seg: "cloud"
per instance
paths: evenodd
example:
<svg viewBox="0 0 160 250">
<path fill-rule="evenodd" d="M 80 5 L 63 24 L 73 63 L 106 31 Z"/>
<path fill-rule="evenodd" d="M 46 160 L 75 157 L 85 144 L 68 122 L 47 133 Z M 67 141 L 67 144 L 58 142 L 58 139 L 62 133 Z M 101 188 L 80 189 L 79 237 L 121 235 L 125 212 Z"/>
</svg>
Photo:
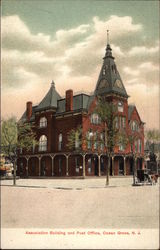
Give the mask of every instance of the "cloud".
<svg viewBox="0 0 160 250">
<path fill-rule="evenodd" d="M 159 117 L 160 112 L 159 105 L 159 86 L 152 86 L 152 88 L 149 87 L 144 84 L 133 84 L 135 85 L 131 85 L 127 86 L 127 89 L 128 93 L 131 97 L 129 98 L 129 102 L 131 103 L 135 103 L 138 111 L 141 117 L 142 121 L 143 121 L 146 123 L 146 127 L 149 128 L 154 128 L 152 127 L 159 129 L 159 121 L 160 115 Z"/>
<path fill-rule="evenodd" d="M 48 91 L 49 85 L 52 79 L 56 82 L 56 87 L 60 94 L 64 95 L 66 89 L 72 88 L 75 91 L 80 90 L 89 92 L 94 90 L 102 64 L 105 51 L 106 41 L 106 28 L 110 30 L 110 38 L 113 55 L 116 59 L 117 66 L 124 83 L 134 97 L 135 86 L 150 86 L 152 85 L 157 86 L 158 82 L 158 72 L 157 59 L 158 45 L 157 40 L 152 47 L 141 45 L 142 42 L 141 37 L 143 30 L 143 25 L 139 23 L 135 23 L 131 16 L 117 16 L 113 15 L 103 20 L 98 17 L 94 17 L 89 23 L 78 25 L 69 29 L 57 30 L 56 33 L 48 35 L 41 33 L 33 34 L 25 22 L 21 20 L 18 15 L 10 16 L 2 17 L 2 83 L 3 91 L 2 102 L 3 106 L 2 113 L 7 115 L 11 112 L 9 107 L 19 112 L 18 116 L 23 112 L 26 100 L 32 100 L 36 102 L 40 101 L 44 95 L 44 93 Z M 141 102 L 144 100 L 144 106 L 147 102 L 145 91 L 143 96 L 137 96 Z M 132 46 L 136 43 L 141 46 Z"/>
<path fill-rule="evenodd" d="M 153 54 L 158 53 L 159 49 L 158 43 L 155 47 L 151 47 L 139 46 L 131 48 L 131 49 L 128 53 L 129 56 L 139 56 Z"/>
<path fill-rule="evenodd" d="M 128 67 L 124 67 L 123 70 L 126 74 L 133 76 L 138 76 L 140 73 L 140 71 L 136 69 L 136 70 L 132 68 Z"/>
</svg>

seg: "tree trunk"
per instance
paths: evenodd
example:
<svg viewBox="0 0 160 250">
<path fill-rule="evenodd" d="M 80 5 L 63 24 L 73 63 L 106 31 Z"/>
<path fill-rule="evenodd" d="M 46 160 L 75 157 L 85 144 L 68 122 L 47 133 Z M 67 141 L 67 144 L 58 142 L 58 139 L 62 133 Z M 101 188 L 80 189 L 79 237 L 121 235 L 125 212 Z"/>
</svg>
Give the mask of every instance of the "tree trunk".
<svg viewBox="0 0 160 250">
<path fill-rule="evenodd" d="M 13 164 L 14 171 L 13 176 L 13 184 L 15 187 L 16 183 L 16 161 L 14 161 Z"/>
<path fill-rule="evenodd" d="M 135 185 L 135 157 L 133 157 L 133 185 Z"/>
<path fill-rule="evenodd" d="M 108 157 L 108 161 L 106 175 L 106 186 L 110 185 L 109 184 L 109 180 L 110 166 L 110 162 L 111 158 L 109 153 Z"/>
</svg>

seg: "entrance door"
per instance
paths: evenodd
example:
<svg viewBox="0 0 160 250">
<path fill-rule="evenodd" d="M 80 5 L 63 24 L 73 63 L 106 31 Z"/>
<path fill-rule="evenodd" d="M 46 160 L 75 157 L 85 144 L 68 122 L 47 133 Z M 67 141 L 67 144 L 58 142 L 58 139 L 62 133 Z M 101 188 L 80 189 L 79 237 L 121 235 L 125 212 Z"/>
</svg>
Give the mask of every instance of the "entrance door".
<svg viewBox="0 0 160 250">
<path fill-rule="evenodd" d="M 133 174 L 133 158 L 131 158 L 129 162 L 130 162 L 130 174 Z"/>
<path fill-rule="evenodd" d="M 99 176 L 98 175 L 98 157 L 96 155 L 93 159 L 94 161 L 95 171 L 95 175 Z"/>
<path fill-rule="evenodd" d="M 119 161 L 119 175 L 124 175 L 124 162 L 123 158 L 120 158 Z"/>
<path fill-rule="evenodd" d="M 41 176 L 45 176 L 46 172 L 45 160 L 42 160 L 41 165 Z"/>
</svg>

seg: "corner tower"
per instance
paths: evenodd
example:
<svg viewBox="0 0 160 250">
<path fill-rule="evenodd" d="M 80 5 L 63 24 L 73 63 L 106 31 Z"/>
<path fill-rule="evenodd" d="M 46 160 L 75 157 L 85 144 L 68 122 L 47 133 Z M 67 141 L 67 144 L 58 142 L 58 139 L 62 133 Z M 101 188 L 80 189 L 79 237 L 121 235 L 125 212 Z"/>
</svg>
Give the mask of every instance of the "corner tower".
<svg viewBox="0 0 160 250">
<path fill-rule="evenodd" d="M 103 59 L 103 63 L 99 76 L 95 90 L 94 94 L 97 96 L 100 95 L 113 95 L 113 94 L 126 98 L 128 98 L 128 95 L 125 88 L 121 78 L 114 60 L 115 59 L 112 55 L 112 50 L 109 43 L 109 34 L 107 29 L 107 42 L 106 51 L 105 55 Z"/>
</svg>

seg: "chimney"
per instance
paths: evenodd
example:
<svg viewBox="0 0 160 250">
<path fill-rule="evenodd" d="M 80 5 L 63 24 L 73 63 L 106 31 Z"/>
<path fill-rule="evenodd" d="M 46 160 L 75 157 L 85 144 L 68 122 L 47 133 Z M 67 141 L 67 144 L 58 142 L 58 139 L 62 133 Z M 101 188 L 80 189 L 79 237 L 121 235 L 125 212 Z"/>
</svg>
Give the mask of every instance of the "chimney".
<svg viewBox="0 0 160 250">
<path fill-rule="evenodd" d="M 32 102 L 27 102 L 26 105 L 26 112 L 27 120 L 29 121 L 32 115 Z"/>
<path fill-rule="evenodd" d="M 73 109 L 73 90 L 69 89 L 71 90 L 67 90 L 66 93 L 66 111 L 72 111 Z"/>
</svg>

